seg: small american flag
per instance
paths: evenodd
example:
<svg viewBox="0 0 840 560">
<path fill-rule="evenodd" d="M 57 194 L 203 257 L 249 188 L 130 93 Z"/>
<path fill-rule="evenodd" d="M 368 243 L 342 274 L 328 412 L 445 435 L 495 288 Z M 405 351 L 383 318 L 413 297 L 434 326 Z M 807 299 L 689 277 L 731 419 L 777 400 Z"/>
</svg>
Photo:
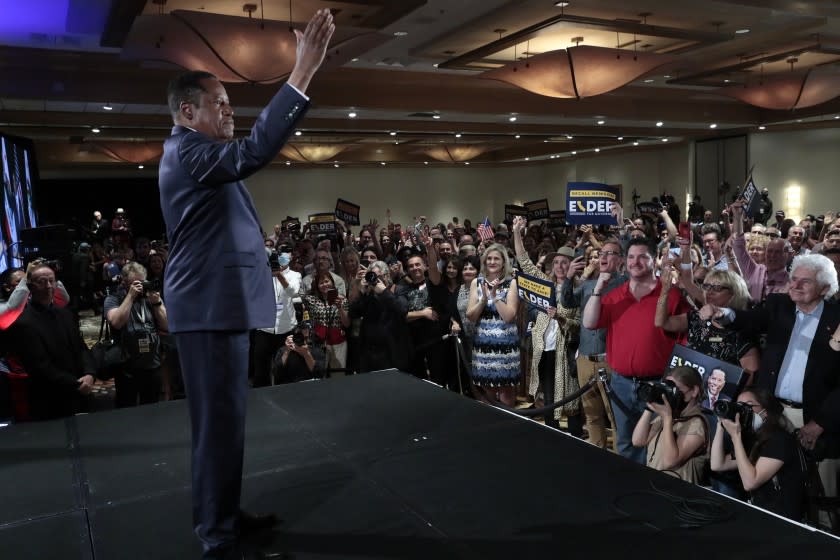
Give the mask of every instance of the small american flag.
<svg viewBox="0 0 840 560">
<path fill-rule="evenodd" d="M 477 230 L 478 235 L 482 241 L 494 240 L 495 236 L 494 230 L 492 228 L 488 217 L 486 217 L 484 221 L 478 225 Z"/>
</svg>

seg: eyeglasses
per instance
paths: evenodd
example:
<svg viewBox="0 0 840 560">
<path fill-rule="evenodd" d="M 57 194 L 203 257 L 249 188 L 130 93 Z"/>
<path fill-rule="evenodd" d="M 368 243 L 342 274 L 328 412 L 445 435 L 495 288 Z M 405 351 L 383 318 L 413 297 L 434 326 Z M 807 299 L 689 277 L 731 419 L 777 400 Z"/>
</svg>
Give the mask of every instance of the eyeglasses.
<svg viewBox="0 0 840 560">
<path fill-rule="evenodd" d="M 777 233 L 767 233 L 764 235 L 766 235 L 771 238 L 779 238 L 781 234 Z"/>
<path fill-rule="evenodd" d="M 726 290 L 730 290 L 730 287 L 725 285 L 719 284 L 711 284 L 703 283 L 702 288 L 704 291 L 721 292 Z"/>
<path fill-rule="evenodd" d="M 602 256 L 608 256 L 606 257 L 613 256 L 621 256 L 621 253 L 617 251 L 605 250 L 604 250 L 600 252 Z"/>
</svg>

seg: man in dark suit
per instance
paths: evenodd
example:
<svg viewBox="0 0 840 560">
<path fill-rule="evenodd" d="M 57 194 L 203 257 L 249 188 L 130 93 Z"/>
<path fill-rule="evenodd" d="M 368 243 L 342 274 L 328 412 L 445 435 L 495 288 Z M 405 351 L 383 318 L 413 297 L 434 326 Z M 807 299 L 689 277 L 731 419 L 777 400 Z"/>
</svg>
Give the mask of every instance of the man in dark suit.
<svg viewBox="0 0 840 560">
<path fill-rule="evenodd" d="M 829 345 L 830 339 L 840 323 L 840 306 L 829 301 L 838 290 L 838 278 L 832 262 L 822 255 L 795 256 L 790 273 L 789 294 L 769 294 L 764 306 L 753 310 L 738 311 L 706 305 L 701 309 L 700 316 L 705 320 L 713 318 L 736 329 L 750 329 L 767 334 L 767 342 L 755 380 L 756 385 L 769 388 L 783 404 L 785 415 L 795 428 L 799 428 L 799 442 L 805 449 L 814 449 L 819 438 L 826 444 L 840 437 L 840 360 L 840 352 L 835 352 Z M 836 496 L 837 464 L 836 460 L 825 460 L 820 465 L 820 473 L 827 496 Z"/>
<path fill-rule="evenodd" d="M 708 410 L 714 410 L 714 405 L 718 400 L 725 401 L 731 401 L 731 397 L 722 392 L 726 383 L 726 374 L 722 369 L 716 368 L 712 369 L 706 381 L 707 394 L 705 399 L 701 402 L 701 408 Z"/>
<path fill-rule="evenodd" d="M 85 397 L 90 394 L 94 384 L 94 363 L 79 331 L 78 324 L 72 312 L 65 307 L 55 305 L 54 298 L 57 283 L 54 271 L 45 264 L 40 264 L 31 269 L 26 276 L 31 295 L 31 301 L 7 332 L 9 337 L 9 346 L 20 360 L 27 374 L 27 391 L 30 419 L 43 420 L 65 417 L 86 410 Z"/>
<path fill-rule="evenodd" d="M 261 113 L 247 138 L 234 140 L 233 111 L 224 87 L 212 74 L 192 71 L 172 79 L 167 97 L 175 125 L 170 138 L 165 141 L 159 176 L 161 204 L 171 246 L 165 277 L 170 332 L 175 333 L 189 405 L 192 427 L 192 488 L 195 531 L 204 546 L 204 558 L 234 558 L 238 536 L 254 528 L 272 524 L 272 517 L 257 519 L 239 510 L 243 456 L 249 341 L 248 330 L 275 324 L 274 293 L 259 221 L 253 202 L 241 180 L 271 162 L 292 132 L 310 103 L 304 93 L 321 63 L 335 27 L 329 10 L 318 10 L 303 32 L 297 31 L 297 61 L 287 81 Z"/>
</svg>

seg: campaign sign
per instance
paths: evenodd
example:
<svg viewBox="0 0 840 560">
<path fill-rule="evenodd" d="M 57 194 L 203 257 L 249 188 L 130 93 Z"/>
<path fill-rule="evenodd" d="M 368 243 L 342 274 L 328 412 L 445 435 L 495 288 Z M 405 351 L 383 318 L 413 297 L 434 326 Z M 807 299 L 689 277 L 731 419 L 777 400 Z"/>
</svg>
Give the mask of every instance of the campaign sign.
<svg viewBox="0 0 840 560">
<path fill-rule="evenodd" d="M 282 220 L 281 225 L 281 229 L 284 231 L 300 231 L 300 222 L 299 218 L 295 218 L 288 216 L 286 219 Z"/>
<path fill-rule="evenodd" d="M 562 210 L 551 210 L 549 216 L 549 222 L 552 227 L 561 227 L 566 225 L 566 209 Z"/>
<path fill-rule="evenodd" d="M 566 193 L 566 221 L 570 224 L 601 224 L 616 225 L 617 221 L 612 212 L 612 203 L 620 203 L 618 186 L 611 186 L 599 183 L 583 182 L 568 182 Z"/>
<path fill-rule="evenodd" d="M 519 297 L 525 301 L 531 303 L 542 311 L 547 311 L 548 308 L 556 307 L 556 300 L 555 285 L 553 281 L 530 275 L 517 270 L 516 275 L 517 286 Z"/>
<path fill-rule="evenodd" d="M 332 234 L 336 233 L 336 228 L 335 215 L 332 213 L 321 213 L 317 214 L 309 215 L 309 229 L 310 233 L 319 234 Z"/>
<path fill-rule="evenodd" d="M 745 184 L 740 196 L 744 201 L 743 207 L 747 217 L 755 217 L 758 213 L 761 199 L 759 191 L 754 182 L 752 176 L 750 176 Z"/>
<path fill-rule="evenodd" d="M 335 217 L 348 225 L 360 225 L 360 206 L 339 198 L 336 203 L 335 213 Z"/>
<path fill-rule="evenodd" d="M 504 222 L 512 222 L 515 216 L 528 217 L 528 211 L 526 207 L 518 205 L 510 204 L 505 204 L 505 215 Z"/>
<path fill-rule="evenodd" d="M 747 377 L 743 369 L 736 365 L 724 362 L 719 359 L 696 351 L 681 345 L 675 345 L 665 373 L 678 366 L 688 366 L 696 369 L 702 378 L 706 396 L 705 400 L 701 403 L 701 407 L 711 411 L 715 401 L 720 400 L 730 401 L 735 399 L 746 383 Z"/>
<path fill-rule="evenodd" d="M 544 219 L 548 219 L 550 211 L 547 199 L 534 200 L 536 201 L 526 202 L 524 205 L 527 211 L 527 219 L 530 221 Z"/>
</svg>

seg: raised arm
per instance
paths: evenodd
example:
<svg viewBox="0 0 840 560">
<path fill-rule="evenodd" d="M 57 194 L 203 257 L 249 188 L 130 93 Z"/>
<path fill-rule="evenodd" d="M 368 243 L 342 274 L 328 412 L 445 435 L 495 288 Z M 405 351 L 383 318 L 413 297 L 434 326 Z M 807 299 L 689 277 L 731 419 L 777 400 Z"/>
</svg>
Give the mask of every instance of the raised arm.
<svg viewBox="0 0 840 560">
<path fill-rule="evenodd" d="M 323 62 L 327 47 L 335 29 L 332 15 L 329 9 L 321 9 L 316 12 L 304 31 L 294 30 L 297 40 L 295 65 L 287 81 L 288 84 L 305 93 L 312 78 Z"/>
</svg>

